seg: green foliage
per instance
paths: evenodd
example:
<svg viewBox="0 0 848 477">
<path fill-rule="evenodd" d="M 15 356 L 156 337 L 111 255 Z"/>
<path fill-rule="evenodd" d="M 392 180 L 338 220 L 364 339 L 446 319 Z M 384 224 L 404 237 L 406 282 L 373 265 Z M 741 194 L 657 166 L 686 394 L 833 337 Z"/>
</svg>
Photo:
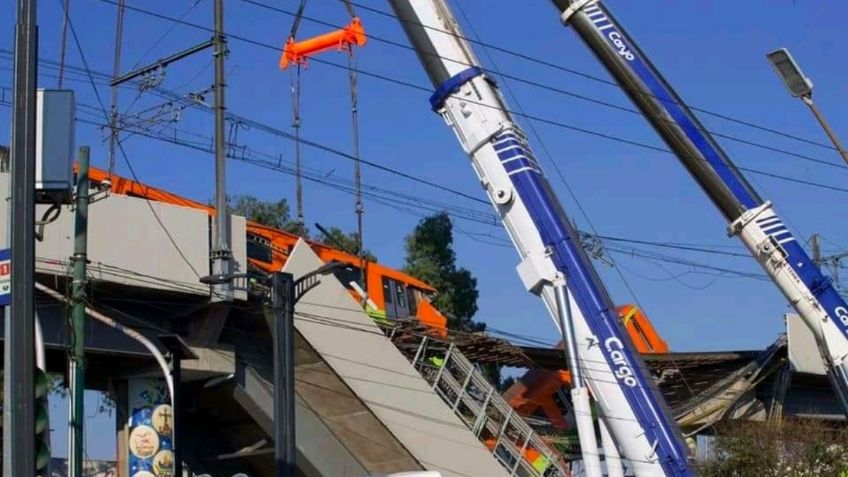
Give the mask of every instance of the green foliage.
<svg viewBox="0 0 848 477">
<path fill-rule="evenodd" d="M 486 324 L 471 319 L 478 310 L 477 301 L 479 295 L 476 278 L 466 268 L 457 268 L 455 253 L 453 249 L 453 227 L 447 212 L 443 212 L 423 218 L 405 239 L 406 261 L 405 272 L 433 286 L 437 291 L 432 301 L 434 306 L 448 318 L 448 327 L 452 330 L 471 332 L 481 332 L 486 330 Z M 497 386 L 500 382 L 500 367 L 494 364 L 483 364 L 481 370 L 488 380 Z"/>
<path fill-rule="evenodd" d="M 308 238 L 308 229 L 304 228 L 303 233 L 300 233 L 300 227 L 296 220 L 291 218 L 290 206 L 285 198 L 275 202 L 261 200 L 251 195 L 237 195 L 239 196 L 228 197 L 228 205 L 230 213 L 240 215 L 245 217 L 249 220 L 254 221 L 266 226 L 276 228 L 291 233 L 303 236 Z"/>
<path fill-rule="evenodd" d="M 355 232 L 347 233 L 336 227 L 330 227 L 324 237 L 324 243 L 332 247 L 336 248 L 352 255 L 358 255 L 359 251 L 359 244 L 358 233 Z M 376 262 L 377 258 L 368 249 L 364 249 L 364 258 L 367 260 Z"/>
<path fill-rule="evenodd" d="M 749 476 L 782 477 L 848 476 L 848 430 L 844 426 L 832 427 L 819 421 L 784 421 L 778 425 L 757 422 L 737 421 L 728 422 L 717 429 L 714 447 L 715 453 L 709 460 L 700 463 L 699 470 L 702 477 L 745 477 Z"/>
<path fill-rule="evenodd" d="M 453 242 L 452 225 L 447 213 L 443 212 L 422 219 L 411 233 L 406 238 L 406 265 L 404 271 L 435 287 L 437 292 L 432 303 L 448 318 L 450 328 L 465 331 L 485 331 L 485 324 L 471 320 L 478 309 L 477 304 L 478 292 L 476 279 L 467 269 L 457 268 L 455 253 L 452 247 Z"/>
</svg>

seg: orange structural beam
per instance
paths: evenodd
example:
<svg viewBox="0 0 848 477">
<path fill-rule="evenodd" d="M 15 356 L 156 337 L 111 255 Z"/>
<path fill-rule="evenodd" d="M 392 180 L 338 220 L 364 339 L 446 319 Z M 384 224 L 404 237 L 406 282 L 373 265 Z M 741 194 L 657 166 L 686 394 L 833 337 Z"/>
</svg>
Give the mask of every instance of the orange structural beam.
<svg viewBox="0 0 848 477">
<path fill-rule="evenodd" d="M 353 18 L 350 24 L 341 29 L 301 41 L 296 41 L 292 38 L 288 38 L 279 62 L 280 69 L 285 69 L 292 64 L 305 64 L 308 57 L 325 51 L 334 49 L 338 51 L 349 50 L 355 45 L 360 47 L 366 45 L 367 39 L 364 28 L 359 18 Z"/>
<path fill-rule="evenodd" d="M 627 330 L 630 337 L 633 341 L 636 350 L 642 353 L 656 353 L 660 354 L 669 352 L 669 348 L 667 342 L 661 337 L 652 324 L 640 309 L 634 305 L 628 304 L 617 308 L 622 323 Z"/>
<path fill-rule="evenodd" d="M 554 399 L 554 395 L 560 387 L 571 388 L 571 374 L 567 371 L 548 371 L 535 369 L 530 370 L 504 393 L 504 397 L 521 415 L 533 415 L 541 411 L 554 427 L 560 429 L 565 429 L 567 425 L 561 410 Z M 668 344 L 659 334 L 645 314 L 635 305 L 628 304 L 617 307 L 620 320 L 632 341 L 637 352 L 645 354 L 661 354 L 669 352 Z M 563 343 L 559 343 L 556 347 L 561 348 Z"/>
</svg>

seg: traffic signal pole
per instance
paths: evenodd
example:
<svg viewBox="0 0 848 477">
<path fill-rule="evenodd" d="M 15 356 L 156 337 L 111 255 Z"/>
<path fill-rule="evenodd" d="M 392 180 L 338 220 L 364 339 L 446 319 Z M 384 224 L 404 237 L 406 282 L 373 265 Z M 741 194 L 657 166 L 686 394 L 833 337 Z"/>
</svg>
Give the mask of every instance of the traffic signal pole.
<svg viewBox="0 0 848 477">
<path fill-rule="evenodd" d="M 35 253 L 35 166 L 37 37 L 36 0 L 18 0 L 14 63 L 14 84 L 11 168 L 11 307 L 5 315 L 5 354 L 3 476 L 36 476 L 35 443 L 35 374 L 34 331 L 35 311 L 34 288 Z"/>
</svg>

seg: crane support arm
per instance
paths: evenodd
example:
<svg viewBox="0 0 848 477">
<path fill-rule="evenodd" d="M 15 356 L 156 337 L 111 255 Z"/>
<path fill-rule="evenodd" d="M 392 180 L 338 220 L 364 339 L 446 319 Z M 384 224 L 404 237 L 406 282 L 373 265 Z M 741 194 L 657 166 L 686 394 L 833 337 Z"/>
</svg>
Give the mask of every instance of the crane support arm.
<svg viewBox="0 0 848 477">
<path fill-rule="evenodd" d="M 610 73 L 663 139 L 729 222 L 728 234 L 738 236 L 796 310 L 815 336 L 830 378 L 844 410 L 848 415 L 848 307 L 828 278 L 822 274 L 772 208 L 772 204 L 761 199 L 718 144 L 613 16 L 607 7 L 597 0 L 552 0 L 560 12 L 563 23 L 570 25 Z"/>
<path fill-rule="evenodd" d="M 471 162 L 472 166 L 520 256 L 518 272 L 526 288 L 542 298 L 553 318 L 558 317 L 555 287 L 566 285 L 569 291 L 567 302 L 573 321 L 577 355 L 586 382 L 598 404 L 599 410 L 624 457 L 639 476 L 690 476 L 687 451 L 656 387 L 630 342 L 606 291 L 582 246 L 576 231 L 563 210 L 532 151 L 525 135 L 512 118 L 496 85 L 481 67 L 444 0 L 389 0 L 435 89 L 430 104 L 453 130 Z"/>
</svg>

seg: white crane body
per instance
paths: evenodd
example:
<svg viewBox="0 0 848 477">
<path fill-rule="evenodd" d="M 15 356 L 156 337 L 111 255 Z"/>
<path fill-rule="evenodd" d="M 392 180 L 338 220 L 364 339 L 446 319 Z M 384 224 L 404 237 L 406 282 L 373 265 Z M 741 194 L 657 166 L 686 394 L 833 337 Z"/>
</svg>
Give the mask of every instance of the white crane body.
<svg viewBox="0 0 848 477">
<path fill-rule="evenodd" d="M 739 237 L 747 248 L 814 334 L 831 382 L 844 411 L 848 415 L 848 307 L 828 277 L 824 276 L 774 211 L 771 202 L 762 200 L 710 134 L 662 76 L 600 0 L 552 0 L 560 12 L 562 21 L 573 28 L 643 114 L 729 222 L 728 233 Z"/>
<path fill-rule="evenodd" d="M 598 405 L 599 413 L 625 459 L 637 476 L 692 476 L 688 461 L 688 453 L 673 419 L 669 416 L 664 402 L 620 322 L 615 308 L 581 244 L 578 234 L 563 210 L 532 151 L 525 135 L 512 118 L 494 81 L 483 71 L 444 0 L 389 0 L 436 90 L 431 100 L 432 109 L 442 116 L 455 133 L 521 259 L 517 271 L 527 290 L 541 297 L 558 327 L 561 317 L 558 294 L 571 318 L 576 363 Z M 595 442 L 594 431 L 590 437 L 579 425 L 581 445 L 587 445 L 585 439 Z M 591 419 L 586 408 L 577 419 Z"/>
</svg>

